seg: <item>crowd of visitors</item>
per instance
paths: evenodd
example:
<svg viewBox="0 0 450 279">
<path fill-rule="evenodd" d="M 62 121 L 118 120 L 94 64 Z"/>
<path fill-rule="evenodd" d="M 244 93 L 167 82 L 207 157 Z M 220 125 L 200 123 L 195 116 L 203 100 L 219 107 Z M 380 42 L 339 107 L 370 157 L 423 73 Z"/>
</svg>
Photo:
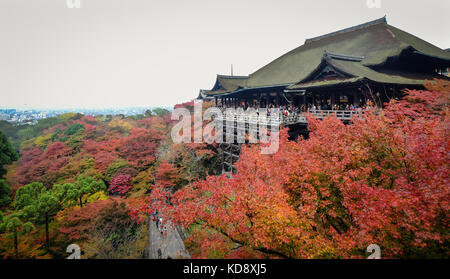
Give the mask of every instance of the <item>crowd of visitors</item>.
<svg viewBox="0 0 450 279">
<path fill-rule="evenodd" d="M 163 218 L 158 216 L 158 211 L 157 213 L 156 209 L 154 213 L 152 213 L 153 217 L 153 221 L 155 221 L 156 226 L 159 231 L 164 238 L 166 235 L 167 228 L 166 225 L 163 224 Z"/>
<path fill-rule="evenodd" d="M 248 115 L 254 115 L 259 116 L 261 112 L 265 112 L 267 115 L 267 117 L 274 116 L 277 112 L 282 117 L 294 116 L 309 112 L 314 113 L 321 111 L 355 111 L 359 112 L 363 111 L 369 107 L 362 106 L 346 103 L 342 103 L 340 104 L 335 104 L 332 106 L 331 104 L 323 105 L 318 104 L 314 104 L 295 106 L 291 104 L 285 105 L 281 105 L 278 109 L 274 104 L 270 104 L 268 108 L 255 107 L 251 107 L 246 104 L 241 104 L 241 106 L 228 107 L 219 105 L 219 106 L 224 113 L 227 108 L 241 109 Z"/>
</svg>

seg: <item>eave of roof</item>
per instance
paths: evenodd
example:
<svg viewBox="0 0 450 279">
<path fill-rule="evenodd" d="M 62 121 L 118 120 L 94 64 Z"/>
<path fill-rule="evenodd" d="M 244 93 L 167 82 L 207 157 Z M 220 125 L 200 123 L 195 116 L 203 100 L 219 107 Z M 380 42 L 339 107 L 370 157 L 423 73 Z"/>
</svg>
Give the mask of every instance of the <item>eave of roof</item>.
<svg viewBox="0 0 450 279">
<path fill-rule="evenodd" d="M 220 94 L 220 96 L 235 97 L 245 94 L 257 92 L 260 93 L 271 92 L 281 90 L 293 84 L 282 84 L 278 85 L 275 85 L 258 87 L 254 88 L 240 88 L 237 90 L 231 92 L 223 93 L 225 94 Z"/>
<path fill-rule="evenodd" d="M 322 87 L 326 87 L 340 85 L 353 84 L 359 82 L 360 82 L 365 79 L 362 77 L 352 77 L 348 78 L 344 78 L 325 80 L 315 80 L 307 82 L 297 84 L 287 87 L 288 90 L 294 90 L 309 89 Z"/>
</svg>

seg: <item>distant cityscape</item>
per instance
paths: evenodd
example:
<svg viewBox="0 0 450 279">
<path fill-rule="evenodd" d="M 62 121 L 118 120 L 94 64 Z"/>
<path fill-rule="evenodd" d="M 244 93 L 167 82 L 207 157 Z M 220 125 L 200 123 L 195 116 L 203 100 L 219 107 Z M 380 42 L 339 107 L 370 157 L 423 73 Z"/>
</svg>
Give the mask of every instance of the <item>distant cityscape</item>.
<svg viewBox="0 0 450 279">
<path fill-rule="evenodd" d="M 6 121 L 14 125 L 32 125 L 36 124 L 39 120 L 51 117 L 55 117 L 62 114 L 71 112 L 76 113 L 80 113 L 86 115 L 91 115 L 95 116 L 100 115 L 121 115 L 130 116 L 134 115 L 143 114 L 148 110 L 152 110 L 157 107 L 142 108 L 144 107 L 131 107 L 129 108 L 114 108 L 92 109 L 0 109 L 0 120 Z M 173 108 L 167 107 L 162 107 L 165 109 L 170 110 Z"/>
</svg>

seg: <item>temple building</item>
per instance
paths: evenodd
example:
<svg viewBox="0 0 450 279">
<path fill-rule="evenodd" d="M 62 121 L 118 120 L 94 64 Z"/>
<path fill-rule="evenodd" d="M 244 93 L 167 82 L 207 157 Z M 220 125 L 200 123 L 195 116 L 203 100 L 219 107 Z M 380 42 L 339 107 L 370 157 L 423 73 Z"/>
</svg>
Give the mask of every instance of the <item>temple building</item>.
<svg viewBox="0 0 450 279">
<path fill-rule="evenodd" d="M 299 136 L 308 137 L 309 133 L 306 112 L 313 114 L 320 119 L 333 115 L 347 123 L 351 123 L 354 116 L 361 116 L 369 105 L 381 107 L 392 98 L 401 98 L 404 89 L 422 89 L 426 80 L 441 79 L 449 80 L 448 71 L 450 64 L 450 52 L 439 48 L 406 32 L 387 24 L 386 16 L 383 18 L 314 38 L 307 39 L 303 45 L 285 54 L 248 76 L 218 75 L 213 88 L 209 90 L 200 90 L 198 99 L 214 101 L 217 107 L 221 107 L 226 113 L 221 117 L 215 119 L 218 123 L 222 123 L 224 139 L 222 145 L 222 173 L 235 174 L 234 163 L 239 159 L 241 147 L 238 138 L 239 133 L 249 134 L 249 128 L 255 123 L 258 128 L 262 126 L 269 127 L 288 126 L 290 138 L 295 140 Z M 271 116 L 280 116 L 276 122 L 263 120 L 266 113 Z M 244 114 L 232 112 L 224 108 L 244 108 Z M 257 138 L 261 137 L 261 130 L 257 130 Z M 230 136 L 231 141 L 225 140 Z"/>
<path fill-rule="evenodd" d="M 216 105 L 224 107 L 255 107 L 262 108 L 286 106 L 296 107 L 301 112 L 312 110 L 329 111 L 347 110 L 366 106 L 368 99 L 375 105 L 381 106 L 390 99 L 401 97 L 403 88 L 422 89 L 424 82 L 435 78 L 448 79 L 448 69 L 450 65 L 450 53 L 406 32 L 387 24 L 386 16 L 383 18 L 314 38 L 307 39 L 303 45 L 285 54 L 248 76 L 234 76 L 218 75 L 212 90 L 201 90 L 199 99 L 215 100 Z"/>
</svg>

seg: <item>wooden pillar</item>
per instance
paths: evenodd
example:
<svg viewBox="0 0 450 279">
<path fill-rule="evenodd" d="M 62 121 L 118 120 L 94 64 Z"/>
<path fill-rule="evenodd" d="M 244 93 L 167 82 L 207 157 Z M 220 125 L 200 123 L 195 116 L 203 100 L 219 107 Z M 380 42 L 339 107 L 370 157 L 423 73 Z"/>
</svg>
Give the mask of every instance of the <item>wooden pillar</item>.
<svg viewBox="0 0 450 279">
<path fill-rule="evenodd" d="M 332 110 L 334 110 L 335 102 L 335 92 L 333 92 L 331 96 L 331 106 Z"/>
<path fill-rule="evenodd" d="M 222 158 L 221 163 L 222 161 L 222 175 L 225 171 L 225 145 L 220 146 L 222 147 Z"/>
</svg>

